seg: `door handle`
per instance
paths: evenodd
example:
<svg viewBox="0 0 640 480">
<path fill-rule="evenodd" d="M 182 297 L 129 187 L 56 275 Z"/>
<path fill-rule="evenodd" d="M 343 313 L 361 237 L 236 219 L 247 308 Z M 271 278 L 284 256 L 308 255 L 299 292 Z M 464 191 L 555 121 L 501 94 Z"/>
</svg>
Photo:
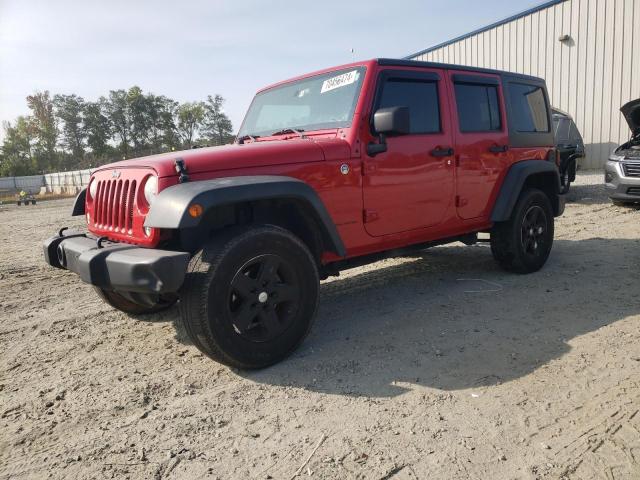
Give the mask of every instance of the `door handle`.
<svg viewBox="0 0 640 480">
<path fill-rule="evenodd" d="M 493 153 L 502 153 L 506 152 L 509 148 L 509 146 L 507 145 L 494 145 L 490 147 L 489 146 L 489 151 Z"/>
<path fill-rule="evenodd" d="M 430 154 L 435 157 L 446 157 L 451 156 L 455 153 L 454 152 L 453 148 L 450 147 L 446 148 L 442 148 L 438 147 L 432 150 L 431 150 Z"/>
</svg>

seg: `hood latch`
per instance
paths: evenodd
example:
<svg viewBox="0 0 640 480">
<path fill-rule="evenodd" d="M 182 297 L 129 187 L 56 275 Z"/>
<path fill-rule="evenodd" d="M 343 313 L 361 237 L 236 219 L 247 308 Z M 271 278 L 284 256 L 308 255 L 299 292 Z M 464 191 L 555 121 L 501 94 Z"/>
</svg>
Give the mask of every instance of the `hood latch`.
<svg viewBox="0 0 640 480">
<path fill-rule="evenodd" d="M 187 173 L 187 169 L 185 165 L 185 161 L 182 159 L 176 159 L 174 162 L 176 172 L 179 174 L 179 183 L 184 183 L 189 181 L 189 177 Z"/>
</svg>

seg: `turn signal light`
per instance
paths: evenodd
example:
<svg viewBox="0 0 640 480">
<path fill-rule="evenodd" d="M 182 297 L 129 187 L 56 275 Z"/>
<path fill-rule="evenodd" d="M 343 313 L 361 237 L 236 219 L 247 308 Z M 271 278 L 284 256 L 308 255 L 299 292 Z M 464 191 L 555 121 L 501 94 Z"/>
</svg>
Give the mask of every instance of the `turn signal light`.
<svg viewBox="0 0 640 480">
<path fill-rule="evenodd" d="M 199 204 L 193 204 L 189 207 L 188 211 L 191 217 L 196 218 L 202 215 L 203 211 L 203 207 Z"/>
</svg>

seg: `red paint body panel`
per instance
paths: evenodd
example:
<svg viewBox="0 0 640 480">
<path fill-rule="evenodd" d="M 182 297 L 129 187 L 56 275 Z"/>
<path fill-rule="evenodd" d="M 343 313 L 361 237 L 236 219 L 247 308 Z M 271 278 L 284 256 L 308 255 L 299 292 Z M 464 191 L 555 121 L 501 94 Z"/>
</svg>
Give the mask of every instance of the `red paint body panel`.
<svg viewBox="0 0 640 480">
<path fill-rule="evenodd" d="M 505 172 L 511 162 L 506 153 L 493 153 L 488 149 L 493 146 L 501 146 L 509 144 L 505 106 L 502 87 L 498 85 L 498 90 L 501 124 L 501 130 L 493 132 L 462 132 L 458 128 L 455 133 L 456 155 L 456 180 L 457 212 L 460 219 L 471 219 L 489 215 L 493 202 L 491 202 L 492 192 L 501 173 Z M 452 95 L 452 106 L 451 111 L 455 125 L 459 125 L 458 110 L 455 104 L 455 95 Z M 474 76 L 500 80 L 497 75 L 474 73 Z M 448 72 L 451 80 L 449 84 L 452 85 L 453 72 Z"/>
<path fill-rule="evenodd" d="M 371 158 L 366 151 L 366 144 L 378 141 L 371 131 L 370 122 L 378 76 L 382 68 L 373 60 L 341 66 L 302 76 L 297 79 L 355 66 L 366 66 L 366 72 L 351 124 L 346 128 L 307 132 L 304 139 L 295 134 L 261 138 L 247 143 L 169 153 L 115 163 L 101 168 L 94 175 L 94 180 L 108 181 L 114 168 L 120 171 L 123 179 L 142 181 L 147 174 L 155 172 L 159 177 L 159 191 L 178 182 L 174 160 L 183 159 L 191 181 L 247 175 L 284 175 L 303 180 L 316 191 L 326 207 L 347 250 L 347 257 L 354 257 L 409 245 L 485 230 L 491 228 L 490 213 L 508 169 L 515 162 L 527 159 L 545 159 L 550 148 L 511 149 L 503 153 L 491 153 L 488 147 L 509 144 L 504 101 L 500 87 L 500 102 L 503 128 L 500 132 L 460 133 L 450 71 L 444 68 L 396 67 L 392 68 L 439 73 L 441 79 L 438 85 L 441 117 L 441 133 L 388 137 L 388 151 Z M 161 231 L 146 237 L 143 230 L 145 207 L 135 203 L 130 233 L 125 218 L 125 230 L 100 226 L 92 220 L 89 226 L 91 232 L 117 240 L 153 247 L 161 241 Z M 436 147 L 454 148 L 456 156 L 434 157 L 429 153 Z M 93 200 L 87 198 L 86 210 L 93 219 L 96 212 Z M 324 263 L 340 259 L 334 254 L 325 251 L 323 258 Z M 142 205 L 140 183 L 137 198 Z M 348 174 L 340 172 L 346 165 Z"/>
<path fill-rule="evenodd" d="M 450 219 L 454 188 L 454 167 L 451 157 L 433 157 L 430 152 L 437 148 L 453 148 L 453 140 L 446 84 L 441 84 L 440 95 L 441 132 L 437 133 L 404 135 L 387 139 L 388 151 L 374 157 L 364 156 L 365 172 L 363 194 L 367 216 L 371 216 L 372 220 L 366 223 L 365 228 L 370 235 L 377 237 L 430 227 L 435 227 Z M 419 69 L 419 70 L 444 76 L 444 72 L 438 69 Z M 417 69 L 392 67 L 380 70 L 413 71 Z"/>
</svg>

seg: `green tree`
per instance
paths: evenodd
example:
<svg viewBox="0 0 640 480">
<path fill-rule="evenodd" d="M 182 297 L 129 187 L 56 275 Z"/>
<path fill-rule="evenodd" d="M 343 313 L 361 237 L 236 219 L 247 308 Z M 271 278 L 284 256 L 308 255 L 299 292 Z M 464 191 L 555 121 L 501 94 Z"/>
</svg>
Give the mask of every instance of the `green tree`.
<svg viewBox="0 0 640 480">
<path fill-rule="evenodd" d="M 34 140 L 33 123 L 29 118 L 21 116 L 16 119 L 14 126 L 9 122 L 4 122 L 3 125 L 5 136 L 1 150 L 2 160 L 0 164 L 0 176 L 16 176 L 36 174 L 39 172 L 33 156 L 33 144 Z"/>
<path fill-rule="evenodd" d="M 197 135 L 200 129 L 205 115 L 205 111 L 203 102 L 188 102 L 180 105 L 177 111 L 177 129 L 185 148 L 191 148 L 194 144 Z"/>
<path fill-rule="evenodd" d="M 151 94 L 147 95 L 149 119 L 149 139 L 151 146 L 152 153 L 170 150 L 174 150 L 180 146 L 180 140 L 177 131 L 176 123 L 175 119 L 177 114 L 178 102 L 163 96 L 158 96 Z"/>
<path fill-rule="evenodd" d="M 54 107 L 53 102 L 48 91 L 36 93 L 27 97 L 27 105 L 32 110 L 32 115 L 31 119 L 33 127 L 35 142 L 34 150 L 38 165 L 40 171 L 53 171 L 57 166 L 57 162 L 58 158 L 56 149 L 58 133 L 57 128 L 57 120 L 54 113 Z"/>
<path fill-rule="evenodd" d="M 209 95 L 204 105 L 205 114 L 202 129 L 203 136 L 207 139 L 208 143 L 215 145 L 222 145 L 230 142 L 233 137 L 233 128 L 232 123 L 225 113 L 223 107 L 225 100 L 221 95 L 217 94 L 214 96 Z"/>
<path fill-rule="evenodd" d="M 151 99 L 144 94 L 139 86 L 133 86 L 128 90 L 126 100 L 127 100 L 130 129 L 130 135 L 133 145 L 133 155 L 141 155 L 147 147 L 150 133 L 152 112 L 154 106 Z"/>
<path fill-rule="evenodd" d="M 66 151 L 71 154 L 73 159 L 79 162 L 83 159 L 85 151 L 84 148 L 86 137 L 86 131 L 83 127 L 83 116 L 85 107 L 83 98 L 75 95 L 55 95 L 53 99 L 55 109 L 55 113 L 62 125 L 61 138 L 61 144 Z"/>
<path fill-rule="evenodd" d="M 34 93 L 26 99 L 32 114 L 4 124 L 5 140 L 0 147 L 0 171 L 4 175 L 16 175 L 95 166 L 114 160 L 191 147 L 199 140 L 217 146 L 232 140 L 232 124 L 224 112 L 224 98 L 219 95 L 208 96 L 206 102 L 189 102 L 181 104 L 165 96 L 145 93 L 137 85 L 127 89 L 112 90 L 107 97 L 101 97 L 96 101 L 86 101 L 76 94 L 56 94 L 52 98 L 48 91 Z"/>
<path fill-rule="evenodd" d="M 129 112 L 129 104 L 127 98 L 127 92 L 121 89 L 119 90 L 113 90 L 109 92 L 109 97 L 106 103 L 106 109 L 107 117 L 113 130 L 121 154 L 124 158 L 128 157 L 130 152 L 131 130 L 131 124 Z"/>
<path fill-rule="evenodd" d="M 112 131 L 111 124 L 107 115 L 107 105 L 108 101 L 105 97 L 101 97 L 97 102 L 85 102 L 83 115 L 84 119 L 84 132 L 86 139 L 87 146 L 91 149 L 93 156 L 99 158 L 103 157 L 112 151 L 108 143 L 112 136 Z"/>
</svg>

